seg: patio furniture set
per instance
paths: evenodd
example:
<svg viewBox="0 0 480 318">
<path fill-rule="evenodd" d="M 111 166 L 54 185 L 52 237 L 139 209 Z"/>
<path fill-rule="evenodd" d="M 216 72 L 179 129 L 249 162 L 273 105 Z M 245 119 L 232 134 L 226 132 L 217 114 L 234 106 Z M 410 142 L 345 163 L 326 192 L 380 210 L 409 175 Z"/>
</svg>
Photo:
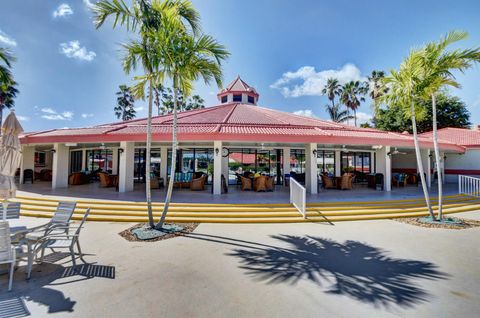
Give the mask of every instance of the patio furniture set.
<svg viewBox="0 0 480 318">
<path fill-rule="evenodd" d="M 174 175 L 174 182 L 173 186 L 176 188 L 185 189 L 189 189 L 192 191 L 200 191 L 205 190 L 205 186 L 207 181 L 207 174 L 200 172 L 176 172 Z M 166 181 L 169 182 L 170 178 Z"/>
<path fill-rule="evenodd" d="M 8 291 L 12 289 L 14 266 L 20 260 L 27 259 L 27 280 L 31 277 L 32 268 L 34 262 L 41 263 L 44 261 L 45 250 L 49 249 L 54 253 L 60 249 L 69 251 L 72 261 L 74 272 L 76 269 L 76 257 L 78 256 L 83 263 L 87 264 L 83 257 L 79 240 L 80 232 L 91 210 L 87 209 L 81 221 L 77 226 L 70 223 L 71 219 L 76 207 L 76 202 L 59 202 L 55 212 L 51 220 L 47 223 L 43 225 L 31 228 L 21 227 L 10 227 L 9 222 L 5 220 L 0 222 L 0 264 L 9 264 L 9 282 Z M 8 203 L 6 219 L 18 219 L 20 215 L 20 203 Z"/>
<path fill-rule="evenodd" d="M 353 183 L 355 179 L 355 174 L 351 173 L 345 173 L 341 176 L 333 177 L 331 177 L 326 174 L 322 174 L 321 177 L 322 182 L 324 189 L 332 189 L 345 190 L 349 190 L 353 189 Z"/>
<path fill-rule="evenodd" d="M 274 177 L 266 175 L 256 174 L 250 172 L 246 172 L 242 175 L 236 173 L 237 179 L 237 185 L 241 186 L 241 191 L 250 191 L 252 190 L 256 192 L 261 192 L 274 191 L 275 187 Z"/>
</svg>

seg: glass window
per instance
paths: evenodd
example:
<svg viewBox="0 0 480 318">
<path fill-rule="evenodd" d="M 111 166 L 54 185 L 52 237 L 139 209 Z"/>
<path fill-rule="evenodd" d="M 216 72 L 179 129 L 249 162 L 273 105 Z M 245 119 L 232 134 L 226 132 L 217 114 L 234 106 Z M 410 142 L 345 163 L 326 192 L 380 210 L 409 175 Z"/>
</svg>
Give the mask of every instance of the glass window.
<svg viewBox="0 0 480 318">
<path fill-rule="evenodd" d="M 237 174 L 243 175 L 246 172 L 251 172 L 255 173 L 258 172 L 275 178 L 275 184 L 281 184 L 282 182 L 283 169 L 282 160 L 283 157 L 281 149 L 275 149 L 267 150 L 243 148 L 243 149 L 231 149 L 229 151 L 229 184 L 236 184 L 237 180 Z"/>
<path fill-rule="evenodd" d="M 110 173 L 112 172 L 112 149 L 95 149 L 93 150 L 86 150 L 86 170 L 93 172 L 100 171 L 104 171 Z"/>
<path fill-rule="evenodd" d="M 74 151 L 70 152 L 70 171 L 71 173 L 76 172 L 80 172 L 82 169 L 82 152 L 81 150 L 79 151 Z"/>
<path fill-rule="evenodd" d="M 327 173 L 332 178 L 335 174 L 335 153 L 334 151 L 330 151 L 318 150 L 317 153 L 317 162 L 318 172 L 321 173 Z"/>
<path fill-rule="evenodd" d="M 255 103 L 254 98 L 253 96 L 248 96 L 248 103 L 253 104 Z"/>
<path fill-rule="evenodd" d="M 305 170 L 305 151 L 302 149 L 291 149 L 290 154 L 290 170 L 296 173 L 303 173 Z"/>
<path fill-rule="evenodd" d="M 233 101 L 236 102 L 241 102 L 242 100 L 242 95 L 233 95 Z"/>
<path fill-rule="evenodd" d="M 135 148 L 134 163 L 134 182 L 141 182 L 141 183 L 145 182 L 146 166 L 146 148 Z M 151 171 L 156 177 L 160 177 L 160 163 L 161 165 L 160 149 L 151 149 L 151 162 L 150 167 Z"/>
<path fill-rule="evenodd" d="M 228 99 L 227 100 L 227 96 L 222 96 L 221 101 L 221 103 L 226 103 Z"/>
<path fill-rule="evenodd" d="M 39 166 L 42 167 L 46 165 L 46 156 L 45 152 L 35 152 L 34 157 L 35 162 L 35 166 Z"/>
<path fill-rule="evenodd" d="M 372 172 L 371 161 L 371 152 L 341 152 L 341 170 L 344 174 L 344 172 L 351 172 L 355 174 L 355 182 L 366 182 L 366 175 Z"/>
</svg>

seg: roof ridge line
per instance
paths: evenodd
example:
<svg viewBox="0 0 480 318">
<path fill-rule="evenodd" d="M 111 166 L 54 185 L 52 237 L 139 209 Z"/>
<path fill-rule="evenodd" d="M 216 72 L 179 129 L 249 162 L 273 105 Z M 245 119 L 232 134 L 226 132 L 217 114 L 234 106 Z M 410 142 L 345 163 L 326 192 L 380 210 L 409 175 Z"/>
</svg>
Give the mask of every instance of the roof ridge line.
<svg viewBox="0 0 480 318">
<path fill-rule="evenodd" d="M 238 107 L 239 103 L 236 103 L 232 108 L 228 114 L 227 114 L 222 122 L 222 124 L 227 124 L 228 122 L 228 121 L 237 107 Z"/>
<path fill-rule="evenodd" d="M 281 119 L 275 117 L 267 113 L 266 108 L 259 107 L 261 108 L 258 108 L 264 115 L 272 119 L 277 120 L 284 123 L 285 124 L 289 126 L 291 126 L 290 124 Z"/>
</svg>

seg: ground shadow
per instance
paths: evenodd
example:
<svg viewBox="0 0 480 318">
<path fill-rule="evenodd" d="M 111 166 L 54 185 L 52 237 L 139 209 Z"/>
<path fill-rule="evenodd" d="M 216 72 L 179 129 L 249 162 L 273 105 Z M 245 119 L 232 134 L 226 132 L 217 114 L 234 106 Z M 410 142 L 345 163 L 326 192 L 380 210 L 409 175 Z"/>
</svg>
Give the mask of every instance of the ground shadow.
<svg viewBox="0 0 480 318">
<path fill-rule="evenodd" d="M 30 316 L 30 312 L 27 308 L 23 299 L 19 297 L 8 295 L 0 295 L 0 318 L 16 318 Z"/>
<path fill-rule="evenodd" d="M 300 280 L 309 280 L 324 288 L 327 293 L 347 296 L 362 302 L 378 306 L 388 307 L 392 305 L 397 305 L 401 307 L 411 307 L 429 299 L 429 293 L 419 285 L 421 279 L 433 280 L 447 279 L 448 275 L 439 271 L 435 264 L 427 262 L 389 257 L 387 251 L 356 241 L 348 241 L 341 243 L 328 239 L 310 236 L 303 236 L 277 235 L 272 237 L 290 246 L 289 248 L 269 246 L 238 248 L 228 255 L 239 258 L 242 265 L 240 267 L 256 280 L 268 283 L 285 283 L 294 284 Z"/>
</svg>

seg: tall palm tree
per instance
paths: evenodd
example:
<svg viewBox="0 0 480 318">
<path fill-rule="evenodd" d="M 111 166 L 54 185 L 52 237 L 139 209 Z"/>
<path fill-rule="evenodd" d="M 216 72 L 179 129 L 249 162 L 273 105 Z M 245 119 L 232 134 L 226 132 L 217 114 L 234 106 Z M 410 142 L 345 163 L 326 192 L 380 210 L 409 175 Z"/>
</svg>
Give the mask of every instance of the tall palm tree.
<svg viewBox="0 0 480 318">
<path fill-rule="evenodd" d="M 0 47 L 0 126 L 3 119 L 3 110 L 12 108 L 14 105 L 14 99 L 18 93 L 17 84 L 14 80 L 11 71 L 10 71 L 12 64 L 15 60 L 15 58 L 10 51 L 4 48 Z"/>
<path fill-rule="evenodd" d="M 437 170 L 438 192 L 438 218 L 442 221 L 443 180 L 443 176 L 440 171 L 441 161 L 438 143 L 437 123 L 436 95 L 444 88 L 448 86 L 459 88 L 460 84 L 456 80 L 452 72 L 456 70 L 462 72 L 471 67 L 473 63 L 480 62 L 480 48 L 468 49 L 455 49 L 450 51 L 446 51 L 447 47 L 452 44 L 468 37 L 468 33 L 460 31 L 452 31 L 447 34 L 437 42 L 430 42 L 423 48 L 419 57 L 422 70 L 421 81 L 424 97 L 431 100 L 432 104 L 432 119 L 433 137 L 435 158 Z"/>
<path fill-rule="evenodd" d="M 199 30 L 199 15 L 189 0 L 154 0 L 150 1 L 144 0 L 133 0 L 132 6 L 128 7 L 123 0 L 103 0 L 93 5 L 94 22 L 97 29 L 101 27 L 109 17 L 113 17 L 113 28 L 119 25 L 124 26 L 127 30 L 138 33 L 139 40 L 123 45 L 126 52 L 123 63 L 124 69 L 127 74 L 137 69 L 139 63 L 144 71 L 144 75 L 134 77 L 137 83 L 132 89 L 137 97 L 144 98 L 145 86 L 148 85 L 148 109 L 146 143 L 146 197 L 149 222 L 152 229 L 155 225 L 153 215 L 151 200 L 150 174 L 151 164 L 151 133 L 153 89 L 156 85 L 163 83 L 164 75 L 162 64 L 166 57 L 161 55 L 157 48 L 158 44 L 157 35 L 167 29 L 172 29 L 168 32 L 181 34 L 186 32 L 188 27 L 195 33 Z"/>
<path fill-rule="evenodd" d="M 353 110 L 354 114 L 354 123 L 357 127 L 357 119 L 356 112 L 362 102 L 366 101 L 365 100 L 364 96 L 367 92 L 367 88 L 359 81 L 350 81 L 343 85 L 342 89 L 341 98 L 342 103 L 349 109 Z"/>
<path fill-rule="evenodd" d="M 164 64 L 165 72 L 172 81 L 173 85 L 174 104 L 173 111 L 172 150 L 171 177 L 168 186 L 162 215 L 156 227 L 158 229 L 162 228 L 167 214 L 173 189 L 174 178 L 173 178 L 176 168 L 176 156 L 178 144 L 177 139 L 177 129 L 178 91 L 181 91 L 185 97 L 189 96 L 193 89 L 193 83 L 197 80 L 202 79 L 207 84 L 214 80 L 219 88 L 222 86 L 222 76 L 221 63 L 228 58 L 229 54 L 225 47 L 217 42 L 213 37 L 206 35 L 194 35 L 190 34 L 180 35 L 178 33 L 170 34 L 163 33 L 164 39 L 161 39 L 161 43 L 166 43 L 166 45 L 160 45 L 159 49 L 164 50 L 161 55 L 166 57 Z"/>
<path fill-rule="evenodd" d="M 335 106 L 335 100 L 336 96 L 340 96 L 342 92 L 342 87 L 337 78 L 329 78 L 327 79 L 327 83 L 325 86 L 322 90 L 322 94 L 327 96 L 331 103 L 333 109 Z"/>
<path fill-rule="evenodd" d="M 0 47 L 0 83 L 4 83 L 8 82 L 12 80 L 12 76 L 10 70 L 12 64 L 15 60 L 15 58 L 11 52 L 7 49 L 2 47 Z"/>
<path fill-rule="evenodd" d="M 124 85 L 120 85 L 119 88 L 120 90 L 116 93 L 117 97 L 117 105 L 114 109 L 116 117 L 120 120 L 125 121 L 133 119 L 136 117 L 136 112 L 134 106 L 135 101 L 131 91 L 130 87 Z"/>
<path fill-rule="evenodd" d="M 384 71 L 373 70 L 370 76 L 367 77 L 366 85 L 369 91 L 369 95 L 373 102 L 374 112 L 377 113 L 380 105 L 380 101 L 381 97 L 387 93 L 388 89 L 383 82 L 383 78 L 386 76 Z"/>
<path fill-rule="evenodd" d="M 421 108 L 417 103 L 420 90 L 419 81 L 421 70 L 419 60 L 420 50 L 413 50 L 400 66 L 399 71 L 391 70 L 390 75 L 384 78 L 384 82 L 390 89 L 381 99 L 391 106 L 400 106 L 405 116 L 410 117 L 412 122 L 412 126 L 415 150 L 418 170 L 426 203 L 430 216 L 435 220 L 435 216 L 432 209 L 423 167 L 417 130 L 416 119 L 421 118 L 425 115 L 425 109 Z"/>
<path fill-rule="evenodd" d="M 329 104 L 325 105 L 325 108 L 330 118 L 333 122 L 342 123 L 348 121 L 348 120 L 353 119 L 353 116 L 349 115 L 347 110 L 341 110 L 340 108 L 341 104 L 333 105 L 327 105 Z"/>
</svg>

